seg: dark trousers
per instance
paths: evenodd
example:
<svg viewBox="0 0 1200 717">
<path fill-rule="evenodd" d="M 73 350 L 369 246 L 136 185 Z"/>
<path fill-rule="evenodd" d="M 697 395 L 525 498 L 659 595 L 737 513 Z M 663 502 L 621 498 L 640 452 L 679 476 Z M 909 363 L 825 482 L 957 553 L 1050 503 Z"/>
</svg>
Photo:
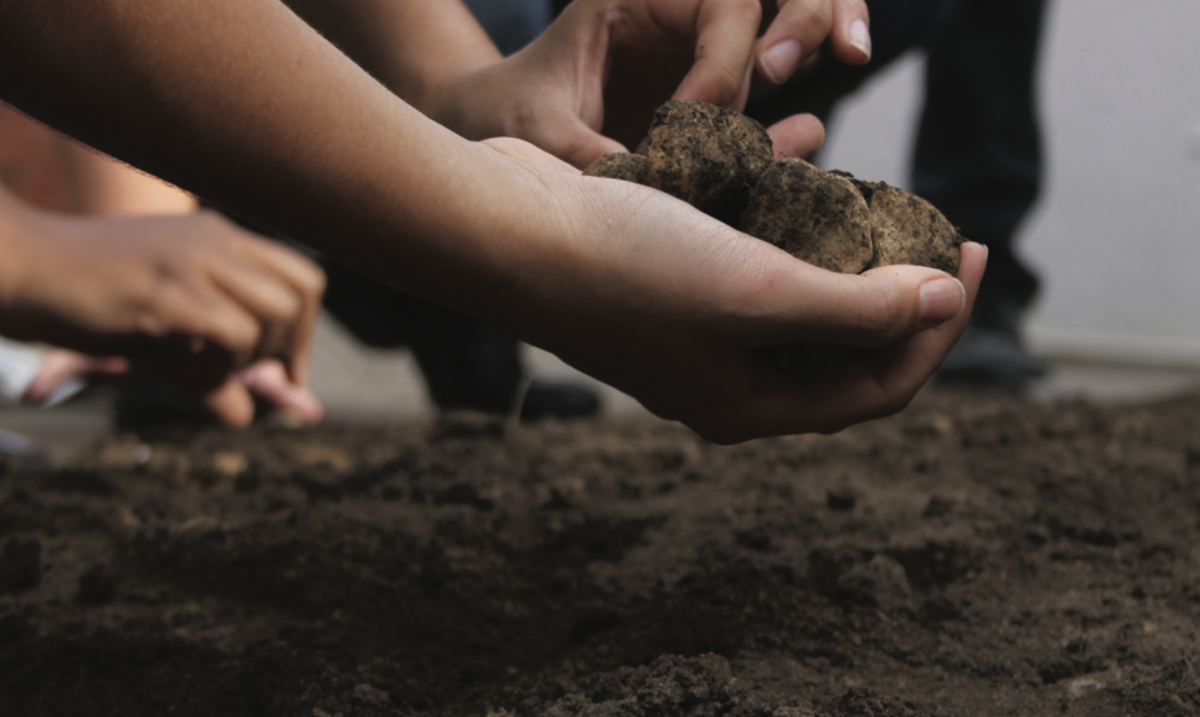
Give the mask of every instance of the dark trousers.
<svg viewBox="0 0 1200 717">
<path fill-rule="evenodd" d="M 912 190 L 938 207 L 968 238 L 989 245 L 989 264 L 972 319 L 980 326 L 1012 328 L 1038 292 L 1038 279 L 1014 253 L 1015 235 L 1039 194 L 1042 172 L 1042 153 L 1036 105 L 1035 84 L 1046 0 L 869 0 L 874 59 L 865 67 L 846 67 L 826 55 L 812 76 L 785 87 L 775 97 L 752 104 L 746 112 L 768 124 L 798 112 L 810 112 L 827 120 L 838 101 L 855 91 L 867 78 L 910 50 L 923 49 L 927 58 L 924 81 L 925 94 L 912 163 Z"/>
<path fill-rule="evenodd" d="M 408 347 L 414 354 L 434 403 L 441 409 L 467 408 L 505 414 L 513 407 L 524 372 L 519 355 L 519 344 L 515 339 L 487 323 L 436 304 L 396 291 L 329 259 L 322 263 L 328 276 L 324 307 L 363 344 L 378 348 Z M 551 18 L 550 0 L 467 0 L 467 4 L 503 53 L 512 54 L 537 36 Z"/>
<path fill-rule="evenodd" d="M 496 413 L 507 413 L 513 406 L 523 375 L 518 342 L 509 335 L 482 321 L 431 302 L 394 290 L 336 262 L 326 260 L 322 262 L 327 274 L 327 288 L 324 300 L 324 308 L 362 343 L 375 348 L 409 347 L 422 372 L 432 401 L 441 409 L 473 409 Z"/>
</svg>

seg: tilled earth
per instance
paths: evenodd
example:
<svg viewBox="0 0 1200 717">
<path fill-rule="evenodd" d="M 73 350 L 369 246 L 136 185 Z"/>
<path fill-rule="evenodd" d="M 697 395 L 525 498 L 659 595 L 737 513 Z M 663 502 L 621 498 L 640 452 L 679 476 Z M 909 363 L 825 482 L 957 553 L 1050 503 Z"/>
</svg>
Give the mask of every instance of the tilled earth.
<svg viewBox="0 0 1200 717">
<path fill-rule="evenodd" d="M 829 436 L 770 439 L 731 448 L 708 445 L 685 429 L 646 418 L 520 427 L 465 414 L 430 423 L 193 433 L 153 440 L 128 437 L 95 446 L 58 471 L 8 463 L 0 474 L 0 715 L 308 716 L 439 715 L 530 717 L 1024 715 L 1200 715 L 1200 395 L 1122 408 L 1075 402 L 1048 406 L 980 395 L 931 392 L 900 416 Z"/>
</svg>

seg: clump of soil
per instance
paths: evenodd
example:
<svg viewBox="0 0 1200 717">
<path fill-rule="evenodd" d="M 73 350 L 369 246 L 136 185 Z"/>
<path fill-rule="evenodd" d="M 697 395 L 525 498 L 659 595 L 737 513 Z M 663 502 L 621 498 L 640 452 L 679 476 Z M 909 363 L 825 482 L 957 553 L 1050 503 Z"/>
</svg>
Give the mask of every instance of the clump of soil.
<svg viewBox="0 0 1200 717">
<path fill-rule="evenodd" d="M 584 171 L 586 175 L 622 179 L 660 189 L 755 237 L 768 241 L 804 261 L 828 270 L 852 274 L 894 264 L 918 264 L 957 274 L 962 235 L 937 209 L 923 199 L 885 183 L 862 181 L 845 172 L 828 172 L 798 158 L 774 159 L 771 139 L 760 123 L 735 111 L 697 101 L 671 101 L 658 108 L 648 134 L 634 154 L 612 154 L 599 158 Z M 860 352 L 844 347 L 797 345 L 771 348 L 766 355 L 775 366 L 801 380 L 822 380 L 837 371 Z"/>
<path fill-rule="evenodd" d="M 954 226 L 927 201 L 883 182 L 867 182 L 840 171 L 828 172 L 798 158 L 774 159 L 771 139 L 760 123 L 736 111 L 698 101 L 669 101 L 657 110 L 649 132 L 634 154 L 610 154 L 598 159 L 584 171 L 586 175 L 623 179 L 660 189 L 751 235 L 770 242 L 808 263 L 838 272 L 855 274 L 872 268 L 896 264 L 918 264 L 956 273 L 962 237 Z"/>
<path fill-rule="evenodd" d="M 867 201 L 869 206 L 874 256 L 866 269 L 898 264 L 912 264 L 933 267 L 953 274 L 957 273 L 961 246 L 963 238 L 958 231 L 932 204 L 917 196 L 882 182 L 868 182 L 852 178 L 853 183 Z"/>
<path fill-rule="evenodd" d="M 432 422 L 188 433 L 155 441 L 125 437 L 98 444 L 58 470 L 9 464 L 0 468 L 0 715 L 264 716 L 693 717 L 1019 717 L 1147 715 L 1181 717 L 1200 712 L 1200 395 L 1120 408 L 1077 402 L 1043 405 L 981 395 L 925 393 L 903 414 L 833 435 L 774 438 L 735 447 L 713 446 L 681 427 L 646 418 L 519 427 L 467 414 Z"/>
<path fill-rule="evenodd" d="M 666 103 L 656 111 L 651 127 L 638 152 L 646 156 L 647 184 L 666 192 L 727 223 L 736 224 L 760 176 L 773 160 L 773 143 L 762 126 L 739 113 L 698 101 Z"/>
<path fill-rule="evenodd" d="M 773 163 L 759 178 L 742 217 L 741 229 L 750 235 L 767 240 L 796 257 L 822 268 L 843 273 L 856 274 L 866 269 L 875 256 L 870 208 L 854 183 L 846 177 L 826 172 L 801 159 L 785 159 Z"/>
</svg>

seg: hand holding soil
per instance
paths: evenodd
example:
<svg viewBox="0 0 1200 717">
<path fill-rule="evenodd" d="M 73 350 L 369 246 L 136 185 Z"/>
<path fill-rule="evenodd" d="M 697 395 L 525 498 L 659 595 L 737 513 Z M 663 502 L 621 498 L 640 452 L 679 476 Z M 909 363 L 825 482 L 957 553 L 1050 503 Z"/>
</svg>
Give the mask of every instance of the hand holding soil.
<svg viewBox="0 0 1200 717">
<path fill-rule="evenodd" d="M 647 136 L 633 155 L 619 154 L 604 156 L 585 169 L 585 174 L 631 181 L 665 191 L 726 223 L 778 247 L 809 264 L 840 273 L 857 274 L 878 267 L 901 264 L 926 266 L 956 274 L 963 237 L 936 208 L 917 196 L 882 182 L 865 182 L 846 173 L 825 171 L 799 158 L 774 159 L 771 138 L 758 122 L 733 110 L 701 102 L 670 102 L 659 108 Z M 850 347 L 805 344 L 771 347 L 767 352 L 772 365 L 801 380 L 826 380 L 858 352 Z"/>
<path fill-rule="evenodd" d="M 483 41 L 466 42 L 453 50 L 465 72 L 440 73 L 436 80 L 395 78 L 395 66 L 370 67 L 377 57 L 391 57 L 400 43 L 393 42 L 356 60 L 387 82 L 395 93 L 414 102 L 427 116 L 475 141 L 502 136 L 522 138 L 581 168 L 606 153 L 623 152 L 641 138 L 658 104 L 667 98 L 704 101 L 738 107 L 745 106 L 753 74 L 772 86 L 787 81 L 799 66 L 821 46 L 841 63 L 860 66 L 871 57 L 867 7 L 862 0 L 814 0 L 798 3 L 778 3 L 766 18 L 759 2 L 712 0 L 573 0 L 541 35 L 515 56 L 486 58 Z M 819 143 L 822 132 L 819 121 L 810 116 L 781 130 L 809 149 Z M 431 51 L 446 51 L 444 42 Z M 410 33 L 419 24 L 406 23 Z"/>
<path fill-rule="evenodd" d="M 278 3 L 225 0 L 165 13 L 152 1 L 136 0 L 146 12 L 124 13 L 110 25 L 81 23 L 69 40 L 44 29 L 59 27 L 58 5 L 31 2 L 3 5 L 4 55 L 65 90 L 51 97 L 6 83 L 20 109 L 110 154 L 404 290 L 490 321 L 636 398 L 659 416 L 684 423 L 713 441 L 734 442 L 783 433 L 830 431 L 901 410 L 917 393 L 965 327 L 964 285 L 968 304 L 983 270 L 983 249 L 964 250 L 961 287 L 939 271 L 908 266 L 857 276 L 830 273 L 805 264 L 658 191 L 505 156 L 456 134 L 407 105 Z M 762 346 L 808 341 L 890 349 L 831 381 L 807 386 L 765 368 L 756 353 Z M 232 82 L 216 60 L 231 57 L 255 69 L 253 82 Z M 747 70 L 760 19 L 754 14 L 743 37 Z M 294 64 L 277 62 L 279 57 L 297 57 L 313 69 L 297 84 Z M 319 151 L 296 152 L 298 138 L 321 138 Z M 595 109 L 575 104 L 573 117 L 595 120 Z M 691 64 L 694 48 L 669 49 Z M 602 79 L 574 96 L 584 104 Z M 549 116 L 562 128 L 570 118 L 555 110 Z M 536 59 L 532 48 L 512 58 Z"/>
</svg>

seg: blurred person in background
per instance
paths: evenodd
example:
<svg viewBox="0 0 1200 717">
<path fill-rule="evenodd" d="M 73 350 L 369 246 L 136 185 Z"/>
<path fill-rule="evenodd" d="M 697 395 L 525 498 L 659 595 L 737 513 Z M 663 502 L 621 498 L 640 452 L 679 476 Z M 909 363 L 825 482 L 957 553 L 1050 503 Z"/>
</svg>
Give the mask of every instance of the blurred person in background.
<svg viewBox="0 0 1200 717">
<path fill-rule="evenodd" d="M 1022 322 L 1038 291 L 1039 279 L 1017 253 L 1019 231 L 1040 193 L 1043 165 L 1036 92 L 1037 74 L 1047 0 L 867 0 L 873 49 L 871 63 L 853 68 L 820 53 L 789 82 L 776 87 L 761 87 L 746 112 L 767 124 L 797 112 L 810 112 L 824 120 L 867 79 L 909 51 L 925 51 L 924 95 L 911 166 L 911 190 L 939 208 L 969 239 L 989 246 L 989 264 L 967 332 L 947 357 L 937 375 L 938 381 L 1021 394 L 1048 371 L 1045 362 L 1029 353 L 1022 340 Z"/>
</svg>

